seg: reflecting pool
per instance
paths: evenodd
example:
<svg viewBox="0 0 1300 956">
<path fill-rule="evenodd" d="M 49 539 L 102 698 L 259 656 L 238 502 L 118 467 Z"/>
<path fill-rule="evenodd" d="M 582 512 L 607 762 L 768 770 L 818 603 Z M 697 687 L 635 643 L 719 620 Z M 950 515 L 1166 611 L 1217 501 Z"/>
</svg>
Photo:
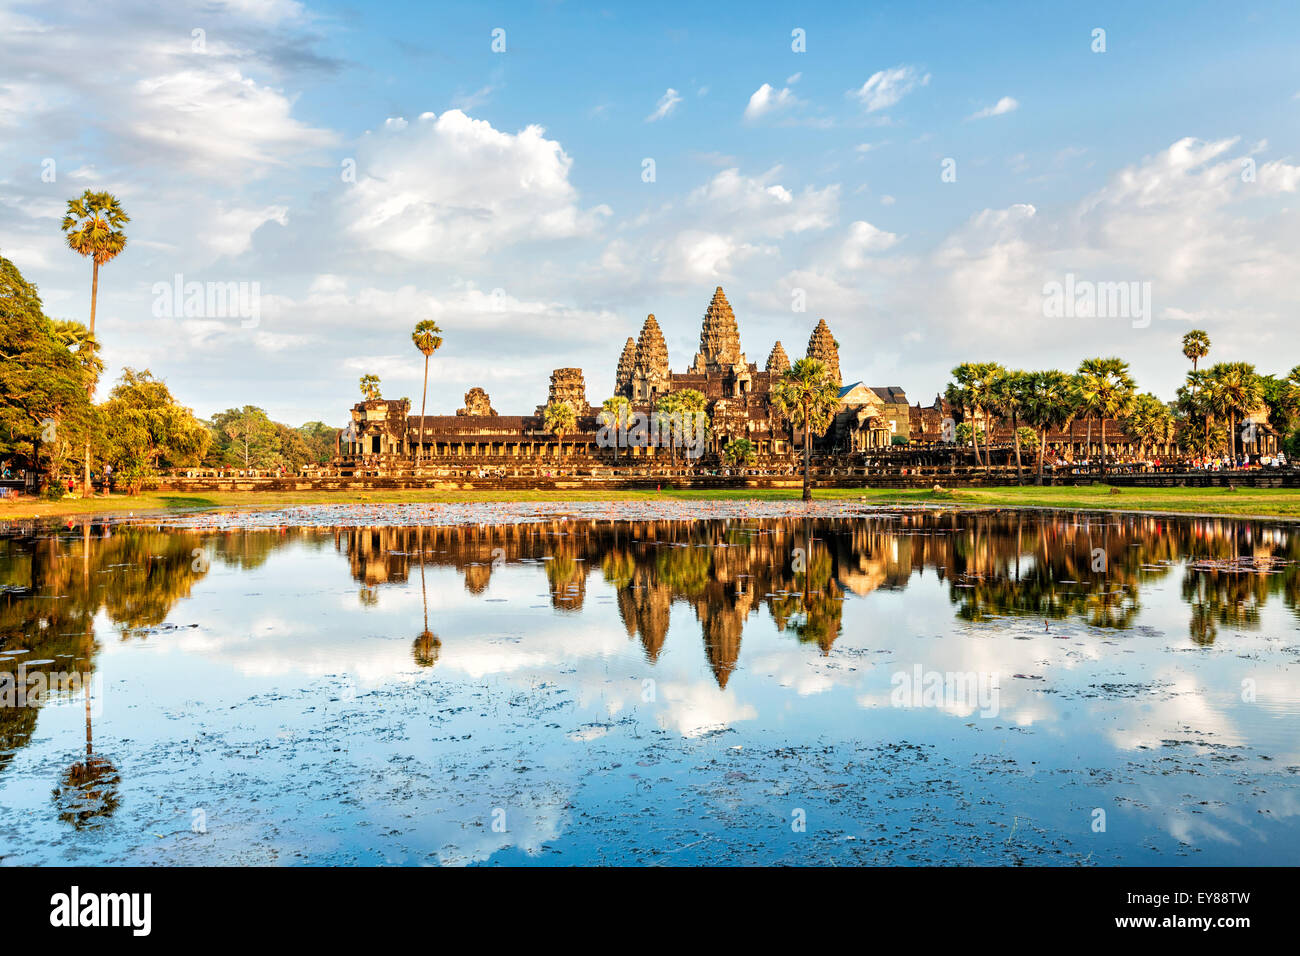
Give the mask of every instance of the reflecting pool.
<svg viewBox="0 0 1300 956">
<path fill-rule="evenodd" d="M 1034 512 L 826 508 L 768 516 L 699 506 L 643 521 L 577 507 L 566 513 L 373 510 L 346 522 L 327 509 L 276 518 L 198 516 L 163 526 L 126 520 L 19 526 L 0 531 L 0 864 L 1031 864 L 1293 864 L 1300 853 L 1300 525 L 1220 519 Z"/>
</svg>

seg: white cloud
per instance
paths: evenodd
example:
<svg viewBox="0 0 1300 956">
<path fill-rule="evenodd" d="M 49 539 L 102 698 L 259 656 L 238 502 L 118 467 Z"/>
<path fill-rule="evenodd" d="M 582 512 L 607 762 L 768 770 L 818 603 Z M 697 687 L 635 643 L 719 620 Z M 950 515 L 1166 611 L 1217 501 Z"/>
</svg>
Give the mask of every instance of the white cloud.
<svg viewBox="0 0 1300 956">
<path fill-rule="evenodd" d="M 869 113 L 888 108 L 896 104 L 906 95 L 918 86 L 926 86 L 930 79 L 930 74 L 920 75 L 913 66 L 900 66 L 876 72 L 859 89 L 849 91 L 849 94 L 858 100 Z"/>
<path fill-rule="evenodd" d="M 678 104 L 682 102 L 682 98 L 675 89 L 668 88 L 664 95 L 658 101 L 655 109 L 650 115 L 646 117 L 645 122 L 649 123 L 665 118 L 670 115 Z"/>
<path fill-rule="evenodd" d="M 1015 111 L 1020 105 L 1016 99 L 1005 95 L 994 104 L 984 108 L 971 115 L 968 119 L 978 119 L 1001 115 Z"/>
<path fill-rule="evenodd" d="M 419 261 L 449 261 L 485 254 L 525 240 L 542 240 L 591 235 L 610 210 L 603 205 L 585 211 L 577 204 L 577 192 L 568 177 L 573 162 L 556 141 L 547 139 L 543 128 L 532 124 L 515 135 L 497 130 L 485 121 L 471 118 L 457 109 L 435 118 L 430 114 L 408 129 L 388 129 L 368 137 L 359 153 L 359 179 L 345 195 L 343 209 L 349 233 L 372 249 Z"/>
<path fill-rule="evenodd" d="M 776 91 L 769 83 L 764 83 L 751 95 L 743 115 L 745 120 L 753 122 L 767 115 L 793 107 L 799 102 L 788 87 Z"/>
</svg>

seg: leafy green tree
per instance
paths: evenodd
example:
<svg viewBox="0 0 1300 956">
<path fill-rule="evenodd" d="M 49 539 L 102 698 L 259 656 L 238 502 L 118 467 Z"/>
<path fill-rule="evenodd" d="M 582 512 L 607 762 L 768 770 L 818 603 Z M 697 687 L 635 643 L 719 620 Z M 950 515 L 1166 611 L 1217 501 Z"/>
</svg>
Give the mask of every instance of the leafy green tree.
<svg viewBox="0 0 1300 956">
<path fill-rule="evenodd" d="M 247 404 L 241 408 L 232 408 L 214 415 L 211 422 L 212 440 L 210 459 L 219 465 L 246 469 L 271 467 L 282 462 L 281 429 L 289 429 L 271 421 L 263 409 Z"/>
<path fill-rule="evenodd" d="M 178 467 L 195 464 L 202 460 L 211 440 L 208 430 L 188 409 L 178 404 L 164 383 L 147 370 L 140 371 L 125 367 L 120 381 L 113 389 L 101 409 L 104 431 L 104 455 L 131 494 L 136 494 L 165 467 Z"/>
<path fill-rule="evenodd" d="M 88 393 L 93 374 L 86 356 L 73 352 L 44 313 L 36 287 L 27 282 L 12 262 L 0 256 L 0 459 L 19 462 L 34 470 L 48 466 L 60 435 L 66 432 L 81 439 L 89 434 L 95 416 Z"/>
<path fill-rule="evenodd" d="M 327 463 L 335 457 L 337 450 L 337 435 L 338 429 L 319 421 L 312 421 L 301 426 L 296 430 L 302 438 L 308 449 L 308 455 L 306 463 L 319 464 Z"/>
<path fill-rule="evenodd" d="M 838 388 L 831 379 L 825 365 L 817 359 L 804 358 L 797 361 L 784 373 L 772 391 L 777 404 L 792 423 L 803 430 L 804 448 L 804 468 L 802 500 L 812 500 L 810 473 L 812 434 L 824 432 L 838 408 Z"/>
</svg>

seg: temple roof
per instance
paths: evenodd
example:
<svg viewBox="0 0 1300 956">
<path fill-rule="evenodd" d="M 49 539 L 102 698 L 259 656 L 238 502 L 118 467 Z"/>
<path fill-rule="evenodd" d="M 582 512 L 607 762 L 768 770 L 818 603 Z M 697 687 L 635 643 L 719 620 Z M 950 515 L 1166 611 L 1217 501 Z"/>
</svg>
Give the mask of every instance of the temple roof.
<svg viewBox="0 0 1300 956">
<path fill-rule="evenodd" d="M 790 369 L 791 364 L 787 355 L 783 348 L 782 343 L 778 340 L 774 345 L 768 357 L 766 364 L 766 371 L 775 375 L 779 375 Z"/>
</svg>

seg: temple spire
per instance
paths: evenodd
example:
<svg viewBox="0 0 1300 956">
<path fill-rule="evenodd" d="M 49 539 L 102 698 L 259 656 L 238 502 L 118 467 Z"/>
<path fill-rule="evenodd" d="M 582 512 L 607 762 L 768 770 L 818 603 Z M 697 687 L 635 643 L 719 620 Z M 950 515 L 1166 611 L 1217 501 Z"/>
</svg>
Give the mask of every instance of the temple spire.
<svg viewBox="0 0 1300 956">
<path fill-rule="evenodd" d="M 629 337 L 626 341 L 617 366 L 615 388 L 615 394 L 622 394 L 631 383 L 636 361 L 636 344 L 634 339 Z"/>
<path fill-rule="evenodd" d="M 768 357 L 766 364 L 766 371 L 771 374 L 774 378 L 781 375 L 790 369 L 791 364 L 787 355 L 783 348 L 782 343 L 778 340 L 774 345 Z"/>
<path fill-rule="evenodd" d="M 838 346 L 824 319 L 820 319 L 809 340 L 807 351 L 807 357 L 819 360 L 826 366 L 833 382 L 838 386 L 842 384 L 838 351 Z"/>
</svg>

